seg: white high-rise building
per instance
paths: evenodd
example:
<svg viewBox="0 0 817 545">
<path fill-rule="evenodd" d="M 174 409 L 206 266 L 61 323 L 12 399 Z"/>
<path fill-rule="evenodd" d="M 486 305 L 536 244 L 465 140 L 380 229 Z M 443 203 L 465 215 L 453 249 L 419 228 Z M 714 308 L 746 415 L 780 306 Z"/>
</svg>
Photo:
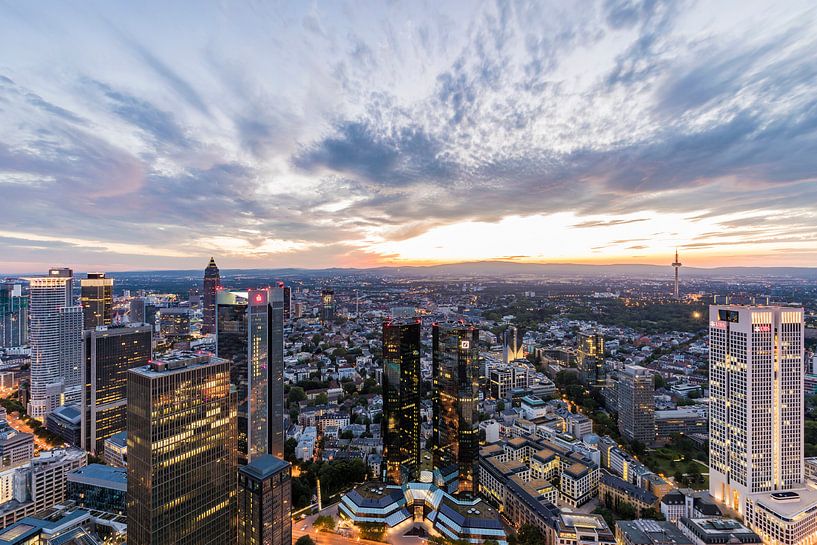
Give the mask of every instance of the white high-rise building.
<svg viewBox="0 0 817 545">
<path fill-rule="evenodd" d="M 65 268 L 50 269 L 48 276 L 29 278 L 30 294 L 31 394 L 27 409 L 30 416 L 42 420 L 52 410 L 64 403 L 78 403 L 81 399 L 82 377 L 81 369 L 82 357 L 82 306 L 72 304 L 72 270 Z"/>
<path fill-rule="evenodd" d="M 711 305 L 710 310 L 710 492 L 715 499 L 744 516 L 746 521 L 766 542 L 791 545 L 817 542 L 817 491 L 804 483 L 803 428 L 803 356 L 804 316 L 802 308 L 769 306 Z"/>
</svg>

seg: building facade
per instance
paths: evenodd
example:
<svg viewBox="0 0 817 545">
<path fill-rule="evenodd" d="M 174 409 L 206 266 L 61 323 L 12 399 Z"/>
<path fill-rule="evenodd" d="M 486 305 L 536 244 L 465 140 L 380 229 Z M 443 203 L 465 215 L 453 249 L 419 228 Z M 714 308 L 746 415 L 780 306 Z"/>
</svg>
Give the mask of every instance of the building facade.
<svg viewBox="0 0 817 545">
<path fill-rule="evenodd" d="M 204 334 L 215 333 L 215 317 L 216 295 L 218 289 L 221 285 L 220 278 L 220 272 L 212 256 L 210 261 L 204 272 L 203 287 L 203 321 L 201 331 Z"/>
<path fill-rule="evenodd" d="M 83 309 L 83 329 L 87 330 L 100 326 L 107 326 L 112 324 L 113 295 L 114 278 L 106 278 L 105 273 L 88 273 L 86 278 L 80 280 L 80 302 Z"/>
<path fill-rule="evenodd" d="M 284 447 L 283 415 L 284 411 L 283 376 L 283 289 L 279 287 L 243 292 L 220 291 L 217 295 L 216 351 L 218 356 L 230 361 L 231 382 L 236 386 L 238 398 L 238 445 L 240 462 L 245 463 L 255 456 L 268 453 L 282 458 Z"/>
<path fill-rule="evenodd" d="M 83 339 L 84 383 L 81 426 L 82 448 L 98 456 L 102 455 L 105 439 L 120 432 L 126 431 L 127 415 L 127 374 L 129 369 L 147 365 L 152 355 L 152 326 L 141 326 L 91 329 L 84 332 Z"/>
<path fill-rule="evenodd" d="M 801 487 L 803 480 L 803 310 L 799 308 L 712 305 L 710 312 L 710 494 L 742 514 L 746 495 Z"/>
<path fill-rule="evenodd" d="M 237 498 L 238 518 L 237 527 L 238 545 L 288 545 L 292 544 L 291 499 L 291 464 L 269 454 L 263 454 L 254 458 L 250 463 L 241 467 L 238 473 L 238 493 Z"/>
<path fill-rule="evenodd" d="M 83 315 L 81 306 L 74 306 L 72 298 L 73 274 L 70 268 L 54 268 L 44 277 L 29 278 L 31 366 L 30 395 L 27 411 L 33 418 L 43 421 L 48 413 L 64 403 L 79 403 L 81 396 L 81 358 Z"/>
<path fill-rule="evenodd" d="M 383 373 L 382 377 L 383 409 L 382 427 L 383 451 L 382 477 L 384 481 L 399 484 L 419 477 L 420 457 L 420 430 L 421 426 L 420 409 L 421 394 L 420 390 L 421 380 L 420 352 L 421 348 L 421 324 L 419 320 L 407 320 L 405 321 L 390 321 L 383 324 Z"/>
<path fill-rule="evenodd" d="M 651 371 L 643 367 L 634 365 L 627 365 L 623 372 L 619 372 L 618 394 L 619 432 L 630 441 L 638 441 L 646 446 L 653 443 L 656 437 L 655 422 L 654 380 Z"/>
<path fill-rule="evenodd" d="M 129 545 L 230 545 L 235 539 L 235 504 L 237 467 L 235 394 L 231 392 L 228 361 L 205 354 L 180 352 L 153 362 L 149 366 L 130 370 L 128 376 L 128 477 L 127 508 Z"/>
<path fill-rule="evenodd" d="M 15 282 L 0 283 L 0 348 L 20 347 L 28 344 L 28 330 L 29 296 L 22 283 Z"/>
<path fill-rule="evenodd" d="M 321 322 L 325 324 L 333 322 L 335 317 L 335 297 L 334 290 L 330 288 L 324 288 L 321 293 L 320 318 Z"/>
<path fill-rule="evenodd" d="M 578 366 L 581 371 L 584 382 L 591 386 L 600 388 L 606 386 L 606 374 L 604 364 L 604 338 L 602 334 L 597 332 L 581 332 L 578 334 L 577 361 Z"/>
<path fill-rule="evenodd" d="M 478 421 L 479 371 L 478 328 L 462 322 L 434 323 L 432 330 L 433 398 L 433 444 L 434 466 L 446 473 L 455 468 L 458 472 L 458 492 L 473 495 L 477 493 L 477 480 L 476 469 L 479 445 Z"/>
</svg>

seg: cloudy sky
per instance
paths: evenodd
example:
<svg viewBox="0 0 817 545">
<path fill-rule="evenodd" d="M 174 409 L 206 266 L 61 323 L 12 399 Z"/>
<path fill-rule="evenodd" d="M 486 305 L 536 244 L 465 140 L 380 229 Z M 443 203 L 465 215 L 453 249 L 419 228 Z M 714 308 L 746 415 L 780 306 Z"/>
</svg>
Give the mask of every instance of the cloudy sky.
<svg viewBox="0 0 817 545">
<path fill-rule="evenodd" d="M 542 2 L 255 2 L 27 2 L 0 0 L 0 272 L 37 272 L 52 264 L 107 270 L 203 268 L 212 254 L 222 267 L 351 266 L 495 259 L 556 262 L 668 263 L 676 245 L 688 265 L 817 265 L 817 13 L 812 2 L 688 2 L 681 0 Z"/>
</svg>

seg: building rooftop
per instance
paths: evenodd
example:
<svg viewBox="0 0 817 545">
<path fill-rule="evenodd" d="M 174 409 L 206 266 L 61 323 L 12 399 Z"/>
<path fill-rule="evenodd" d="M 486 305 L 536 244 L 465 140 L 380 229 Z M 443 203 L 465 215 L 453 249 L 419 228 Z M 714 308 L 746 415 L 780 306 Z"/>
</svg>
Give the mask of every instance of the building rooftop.
<svg viewBox="0 0 817 545">
<path fill-rule="evenodd" d="M 116 446 L 121 448 L 125 448 L 127 444 L 127 431 L 122 431 L 111 436 L 105 440 L 106 443 L 110 443 Z"/>
<path fill-rule="evenodd" d="M 67 481 L 73 482 L 125 491 L 127 490 L 127 469 L 99 464 L 90 464 L 72 471 L 67 474 Z"/>
<path fill-rule="evenodd" d="M 180 351 L 176 351 L 157 359 L 151 360 L 150 365 L 131 369 L 130 372 L 135 373 L 150 378 L 169 375 L 186 371 L 192 368 L 202 367 L 219 363 L 225 363 L 228 361 L 217 357 L 208 352 L 184 350 Z"/>
<path fill-rule="evenodd" d="M 262 454 L 264 455 L 254 457 L 250 463 L 240 468 L 240 471 L 259 479 L 263 479 L 275 474 L 287 468 L 290 464 L 287 462 L 270 454 Z"/>
<path fill-rule="evenodd" d="M 693 541 L 679 530 L 677 526 L 669 522 L 644 519 L 639 519 L 628 521 L 616 521 L 617 530 L 626 536 L 625 542 L 634 545 L 693 545 Z"/>
<path fill-rule="evenodd" d="M 774 492 L 751 495 L 750 498 L 772 513 L 784 517 L 791 518 L 817 507 L 817 489 L 810 484 L 804 488 L 784 492 L 786 493 Z"/>
</svg>

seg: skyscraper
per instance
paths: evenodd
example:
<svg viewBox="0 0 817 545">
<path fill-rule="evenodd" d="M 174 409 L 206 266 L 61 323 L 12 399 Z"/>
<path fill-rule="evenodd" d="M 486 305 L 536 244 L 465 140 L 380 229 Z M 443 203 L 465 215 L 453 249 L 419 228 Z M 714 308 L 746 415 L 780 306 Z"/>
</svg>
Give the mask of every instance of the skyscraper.
<svg viewBox="0 0 817 545">
<path fill-rule="evenodd" d="M 127 374 L 129 369 L 147 365 L 152 355 L 151 347 L 153 328 L 149 326 L 143 326 L 91 329 L 84 332 L 83 352 L 85 385 L 83 392 L 81 433 L 82 439 L 82 448 L 98 456 L 102 456 L 104 440 L 115 434 L 126 430 L 127 412 Z"/>
<path fill-rule="evenodd" d="M 130 323 L 146 323 L 146 301 L 144 297 L 136 297 L 130 300 L 128 317 Z M 154 326 L 155 324 L 151 323 L 148 325 Z"/>
<path fill-rule="evenodd" d="M 478 452 L 478 431 L 479 353 L 478 349 L 479 331 L 475 326 L 461 322 L 434 323 L 432 331 L 433 389 L 433 450 L 435 467 L 445 471 L 454 466 L 458 471 L 458 492 L 475 496 L 477 490 L 476 467 Z"/>
<path fill-rule="evenodd" d="M 383 404 L 383 418 L 381 423 L 383 442 L 383 459 L 382 476 L 384 480 L 397 484 L 417 478 L 421 461 L 420 446 L 420 406 L 421 394 L 420 357 L 421 343 L 420 339 L 421 325 L 420 320 L 406 320 L 404 321 L 389 321 L 383 324 L 383 369 L 382 382 Z"/>
<path fill-rule="evenodd" d="M 619 432 L 630 441 L 637 441 L 647 446 L 654 442 L 656 436 L 655 419 L 654 380 L 652 371 L 644 367 L 635 365 L 627 365 L 623 372 L 619 372 L 618 394 Z"/>
<path fill-rule="evenodd" d="M 710 329 L 710 491 L 713 496 L 743 514 L 747 495 L 778 490 L 787 490 L 801 486 L 804 474 L 803 449 L 803 309 L 773 306 L 712 305 L 709 312 Z"/>
<path fill-rule="evenodd" d="M 333 322 L 335 317 L 335 301 L 334 290 L 330 288 L 323 288 L 321 294 L 320 321 L 325 324 Z"/>
<path fill-rule="evenodd" d="M 603 335 L 597 332 L 579 332 L 578 337 L 577 364 L 582 373 L 585 382 L 589 385 L 596 387 L 604 387 L 606 383 L 606 375 L 604 365 L 604 339 Z"/>
<path fill-rule="evenodd" d="M 128 474 L 127 509 L 129 545 L 230 545 L 235 541 L 236 457 L 236 426 L 235 397 L 229 379 L 229 362 L 204 353 L 181 352 L 152 362 L 149 366 L 132 369 L 128 372 Z"/>
<path fill-rule="evenodd" d="M 216 293 L 221 284 L 220 279 L 220 272 L 212 256 L 210 261 L 204 272 L 203 289 L 203 321 L 201 330 L 202 334 L 215 333 L 215 315 Z"/>
<path fill-rule="evenodd" d="M 283 318 L 285 322 L 289 321 L 291 317 L 292 306 L 291 297 L 291 287 L 286 285 L 282 282 L 278 284 L 283 290 Z"/>
<path fill-rule="evenodd" d="M 52 268 L 47 276 L 29 278 L 30 288 L 31 396 L 28 403 L 28 414 L 43 421 L 47 413 L 64 403 L 77 403 L 81 402 L 82 376 L 81 370 L 82 358 L 82 329 L 83 323 L 82 306 L 72 306 L 72 270 L 65 268 Z"/>
<path fill-rule="evenodd" d="M 18 347 L 28 344 L 28 330 L 29 296 L 21 282 L 6 282 L 0 284 L 0 348 Z"/>
<path fill-rule="evenodd" d="M 290 515 L 291 491 L 291 467 L 289 463 L 269 454 L 264 454 L 254 458 L 252 462 L 240 468 L 238 475 L 238 545 L 292 545 L 292 525 Z"/>
<path fill-rule="evenodd" d="M 278 287 L 244 292 L 219 291 L 217 295 L 217 355 L 231 362 L 231 382 L 236 386 L 238 394 L 238 445 L 240 460 L 243 464 L 257 455 L 269 453 L 283 458 L 284 441 L 283 422 L 284 401 L 283 396 L 283 290 Z"/>
<path fill-rule="evenodd" d="M 521 359 L 525 357 L 523 342 L 524 332 L 515 326 L 509 326 L 503 333 L 503 360 L 506 364 L 518 359 Z"/>
<path fill-rule="evenodd" d="M 80 280 L 80 302 L 83 309 L 83 328 L 87 330 L 100 326 L 106 326 L 112 324 L 113 300 L 113 278 L 106 278 L 105 273 L 88 273 L 86 278 Z"/>
</svg>

